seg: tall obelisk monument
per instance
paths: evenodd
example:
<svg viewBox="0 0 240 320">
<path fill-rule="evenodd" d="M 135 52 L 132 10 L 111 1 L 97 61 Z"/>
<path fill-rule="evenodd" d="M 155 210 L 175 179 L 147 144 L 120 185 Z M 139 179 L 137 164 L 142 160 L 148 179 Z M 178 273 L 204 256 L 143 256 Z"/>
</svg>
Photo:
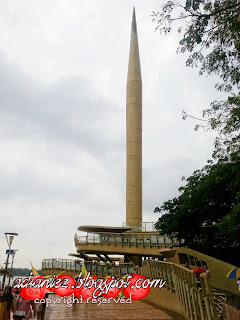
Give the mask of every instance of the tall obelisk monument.
<svg viewBox="0 0 240 320">
<path fill-rule="evenodd" d="M 131 31 L 131 36 L 129 60 L 128 68 L 127 83 L 126 110 L 126 137 L 127 141 L 126 160 L 126 224 L 133 226 L 142 222 L 142 84 L 140 63 L 137 31 L 135 11 L 135 7 L 134 6 L 133 11 Z"/>
</svg>

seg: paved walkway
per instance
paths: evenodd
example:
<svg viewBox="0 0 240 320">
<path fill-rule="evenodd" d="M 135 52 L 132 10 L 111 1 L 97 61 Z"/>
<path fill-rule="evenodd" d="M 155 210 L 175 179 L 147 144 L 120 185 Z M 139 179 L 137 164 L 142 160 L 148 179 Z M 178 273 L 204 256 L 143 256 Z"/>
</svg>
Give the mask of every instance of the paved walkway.
<svg viewBox="0 0 240 320">
<path fill-rule="evenodd" d="M 90 301 L 87 304 L 84 300 L 82 303 L 75 304 L 71 306 L 67 306 L 67 303 L 57 303 L 53 306 L 50 306 L 47 308 L 45 320 L 63 320 L 67 319 L 76 320 L 96 320 L 94 319 L 102 320 L 176 320 L 170 316 L 163 311 L 159 309 L 153 307 L 148 304 L 141 301 L 134 301 L 131 303 L 117 303 L 117 298 L 116 301 L 111 300 L 110 303 L 102 304 L 98 306 Z"/>
</svg>

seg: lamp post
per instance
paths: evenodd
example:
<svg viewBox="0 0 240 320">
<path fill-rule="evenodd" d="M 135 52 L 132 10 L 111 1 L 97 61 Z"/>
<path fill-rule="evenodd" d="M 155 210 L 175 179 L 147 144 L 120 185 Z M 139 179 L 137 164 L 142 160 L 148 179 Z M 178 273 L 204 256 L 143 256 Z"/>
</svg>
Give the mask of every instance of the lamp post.
<svg viewBox="0 0 240 320">
<path fill-rule="evenodd" d="M 15 255 L 18 250 L 14 249 L 13 248 L 12 260 L 11 267 L 10 271 L 11 270 L 12 273 L 14 259 Z M 8 285 L 10 285 L 10 276 L 9 278 Z"/>
<path fill-rule="evenodd" d="M 18 236 L 18 234 L 16 233 L 5 233 L 6 238 L 8 245 L 8 250 L 6 251 L 7 255 L 7 258 L 5 266 L 5 272 L 3 277 L 2 290 L 4 289 L 6 274 L 8 269 L 9 259 L 9 255 L 14 253 L 12 252 L 11 254 L 11 247 L 14 237 L 14 236 Z"/>
</svg>

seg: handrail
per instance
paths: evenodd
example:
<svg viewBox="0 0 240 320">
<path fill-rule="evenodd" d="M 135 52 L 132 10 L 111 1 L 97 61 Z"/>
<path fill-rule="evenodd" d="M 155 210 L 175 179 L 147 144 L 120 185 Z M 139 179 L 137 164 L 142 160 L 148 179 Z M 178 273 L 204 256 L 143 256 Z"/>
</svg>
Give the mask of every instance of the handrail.
<svg viewBox="0 0 240 320">
<path fill-rule="evenodd" d="M 118 266 L 113 263 L 107 262 L 96 262 L 86 261 L 84 262 L 79 260 L 61 259 L 44 259 L 42 262 L 42 270 L 51 273 L 51 270 L 63 270 L 67 272 L 72 271 L 78 273 L 82 270 L 83 264 L 84 264 L 87 271 L 94 275 L 100 276 L 99 278 L 108 276 L 112 276 L 121 277 L 127 274 L 130 274 L 134 272 L 134 267 L 133 263 L 120 263 Z"/>
<path fill-rule="evenodd" d="M 223 309 L 223 304 L 226 300 L 226 294 L 216 292 L 216 290 L 212 288 L 209 275 L 204 273 L 200 275 L 201 288 L 197 288 L 197 286 L 194 272 L 184 267 L 173 263 L 156 260 L 146 260 L 142 261 L 141 274 L 150 279 L 162 279 L 166 281 L 165 286 L 173 294 L 175 294 L 182 305 L 187 319 L 197 320 L 201 319 L 202 320 L 208 319 L 209 320 L 220 319 Z M 107 263 L 85 261 L 84 264 L 88 272 L 101 278 L 108 276 L 122 277 L 127 274 L 132 274 L 134 271 L 134 265 L 131 263 L 121 263 L 117 266 L 113 263 L 105 262 Z M 50 269 L 57 269 L 69 271 L 74 271 L 78 274 L 82 269 L 83 261 L 66 259 L 44 259 L 42 263 L 42 269 L 50 272 Z"/>
<path fill-rule="evenodd" d="M 164 247 L 168 247 L 179 246 L 182 242 L 173 237 L 169 237 L 165 235 L 160 235 L 157 233 L 129 233 L 127 232 L 119 234 L 120 233 L 98 233 L 89 233 L 85 236 L 79 236 L 75 233 L 74 240 L 76 246 L 83 244 L 94 244 L 107 245 L 124 246 L 147 247 L 157 247 L 161 248 Z"/>
<path fill-rule="evenodd" d="M 211 320 L 220 319 L 223 311 L 223 304 L 226 300 L 226 295 L 222 293 L 217 293 L 211 286 L 209 274 L 204 273 L 200 275 L 201 288 L 197 288 L 195 274 L 193 271 L 173 263 L 153 260 L 142 261 L 141 274 L 150 279 L 158 278 L 166 281 L 165 286 L 172 294 L 176 296 L 181 303 L 186 319 L 197 320 Z"/>
<path fill-rule="evenodd" d="M 55 259 L 43 259 L 42 262 L 42 269 L 57 269 L 64 270 L 75 271 L 79 272 L 81 269 L 83 264 L 82 261 L 78 260 L 66 259 L 60 259 L 53 258 Z"/>
<path fill-rule="evenodd" d="M 138 230 L 136 231 L 149 232 L 158 231 L 155 227 L 156 222 L 147 222 L 131 223 L 125 223 L 127 222 L 123 223 L 123 227 L 130 227 L 135 228 L 131 231 Z"/>
</svg>

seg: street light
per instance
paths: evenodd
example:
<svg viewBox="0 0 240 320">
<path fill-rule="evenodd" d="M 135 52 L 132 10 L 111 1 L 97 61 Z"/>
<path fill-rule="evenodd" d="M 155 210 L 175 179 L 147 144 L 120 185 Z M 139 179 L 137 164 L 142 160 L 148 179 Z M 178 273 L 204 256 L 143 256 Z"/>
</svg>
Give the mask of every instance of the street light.
<svg viewBox="0 0 240 320">
<path fill-rule="evenodd" d="M 13 248 L 12 260 L 11 267 L 10 271 L 11 270 L 12 273 L 14 259 L 15 255 L 18 250 L 14 249 Z M 8 285 L 10 285 L 10 276 L 9 278 Z"/>
<path fill-rule="evenodd" d="M 8 249 L 7 252 L 6 250 L 7 258 L 5 266 L 5 272 L 3 277 L 2 290 L 4 289 L 6 274 L 8 269 L 9 259 L 9 255 L 14 253 L 13 252 L 15 251 L 11 250 L 11 246 L 14 238 L 14 236 L 18 236 L 18 234 L 16 233 L 5 233 L 6 238 L 8 245 Z"/>
</svg>

